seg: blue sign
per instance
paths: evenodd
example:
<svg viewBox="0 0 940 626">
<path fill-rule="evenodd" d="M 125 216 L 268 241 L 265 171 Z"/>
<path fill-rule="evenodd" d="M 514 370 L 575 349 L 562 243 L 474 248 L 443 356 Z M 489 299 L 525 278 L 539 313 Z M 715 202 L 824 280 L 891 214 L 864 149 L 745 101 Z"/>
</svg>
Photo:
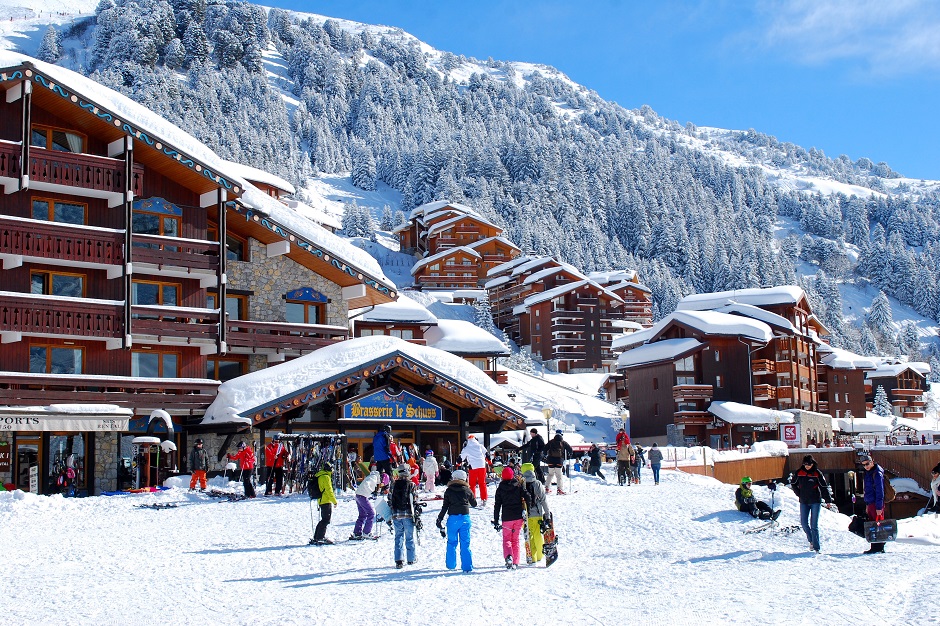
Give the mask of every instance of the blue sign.
<svg viewBox="0 0 940 626">
<path fill-rule="evenodd" d="M 387 389 L 382 389 L 343 405 L 341 419 L 347 420 L 440 422 L 444 421 L 442 408 L 404 390 L 396 395 L 391 394 Z"/>
</svg>

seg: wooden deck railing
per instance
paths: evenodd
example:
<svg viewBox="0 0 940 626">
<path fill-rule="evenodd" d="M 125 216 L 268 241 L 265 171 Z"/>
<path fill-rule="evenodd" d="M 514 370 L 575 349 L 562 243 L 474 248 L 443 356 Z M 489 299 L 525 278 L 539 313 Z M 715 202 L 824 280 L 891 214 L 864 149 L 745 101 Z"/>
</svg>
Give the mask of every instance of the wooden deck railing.
<svg viewBox="0 0 940 626">
<path fill-rule="evenodd" d="M 345 327 L 337 326 L 235 320 L 227 320 L 227 342 L 230 348 L 262 348 L 308 352 L 347 339 L 349 330 Z"/>
<path fill-rule="evenodd" d="M 0 330 L 8 332 L 61 335 L 81 337 L 116 338 L 122 336 L 123 318 L 123 307 L 120 303 L 106 301 L 73 299 L 66 304 L 59 298 L 0 292 Z"/>
<path fill-rule="evenodd" d="M 123 239 L 124 235 L 121 231 L 101 229 L 39 220 L 19 219 L 0 216 L 0 254 L 7 254 L 50 259 L 107 265 L 119 265 L 123 263 Z"/>
<path fill-rule="evenodd" d="M 40 182 L 82 189 L 89 189 L 120 194 L 125 191 L 124 160 L 85 154 L 52 151 L 31 146 L 29 153 L 29 165 L 28 172 L 31 182 Z M 132 189 L 136 197 L 142 195 L 144 168 L 135 164 L 133 171 Z"/>
</svg>

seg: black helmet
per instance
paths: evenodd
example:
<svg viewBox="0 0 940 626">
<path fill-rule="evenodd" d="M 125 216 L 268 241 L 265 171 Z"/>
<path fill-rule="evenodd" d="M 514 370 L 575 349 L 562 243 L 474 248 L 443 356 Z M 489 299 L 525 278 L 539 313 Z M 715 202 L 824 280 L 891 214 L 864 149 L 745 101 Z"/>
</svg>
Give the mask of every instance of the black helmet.
<svg viewBox="0 0 940 626">
<path fill-rule="evenodd" d="M 332 464 L 329 462 L 325 462 L 322 466 L 321 470 L 330 472 L 334 469 L 333 468 Z"/>
<path fill-rule="evenodd" d="M 197 438 L 195 441 L 195 445 L 201 445 L 203 444 L 203 440 L 201 438 Z"/>
<path fill-rule="evenodd" d="M 388 433 L 391 433 L 392 431 L 392 426 L 388 424 L 387 424 L 383 426 L 383 430 Z"/>
<path fill-rule="evenodd" d="M 240 449 L 245 448 L 247 444 L 244 441 L 240 441 L 237 447 Z"/>
</svg>

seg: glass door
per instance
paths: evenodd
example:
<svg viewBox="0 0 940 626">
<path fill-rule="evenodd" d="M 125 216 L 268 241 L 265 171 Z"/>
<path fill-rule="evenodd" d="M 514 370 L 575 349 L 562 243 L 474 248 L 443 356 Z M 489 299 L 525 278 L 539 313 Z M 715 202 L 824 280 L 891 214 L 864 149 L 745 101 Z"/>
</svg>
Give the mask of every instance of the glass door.
<svg viewBox="0 0 940 626">
<path fill-rule="evenodd" d="M 16 487 L 21 490 L 39 494 L 41 490 L 41 469 L 40 458 L 41 442 L 39 434 L 33 436 L 16 438 L 15 467 L 14 473 Z"/>
</svg>

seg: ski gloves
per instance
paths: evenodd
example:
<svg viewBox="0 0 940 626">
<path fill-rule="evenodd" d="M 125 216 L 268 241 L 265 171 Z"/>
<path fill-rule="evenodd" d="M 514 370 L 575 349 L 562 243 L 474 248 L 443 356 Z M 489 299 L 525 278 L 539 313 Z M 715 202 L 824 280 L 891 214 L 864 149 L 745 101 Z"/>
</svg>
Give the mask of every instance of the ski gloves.
<svg viewBox="0 0 940 626">
<path fill-rule="evenodd" d="M 443 520 L 442 518 L 438 518 L 436 521 L 436 526 L 440 531 L 442 538 L 446 538 L 446 530 L 444 529 Z"/>
<path fill-rule="evenodd" d="M 496 531 L 500 531 L 502 528 L 501 524 L 499 524 L 498 520 L 493 520 L 492 522 L 493 526 Z"/>
</svg>

